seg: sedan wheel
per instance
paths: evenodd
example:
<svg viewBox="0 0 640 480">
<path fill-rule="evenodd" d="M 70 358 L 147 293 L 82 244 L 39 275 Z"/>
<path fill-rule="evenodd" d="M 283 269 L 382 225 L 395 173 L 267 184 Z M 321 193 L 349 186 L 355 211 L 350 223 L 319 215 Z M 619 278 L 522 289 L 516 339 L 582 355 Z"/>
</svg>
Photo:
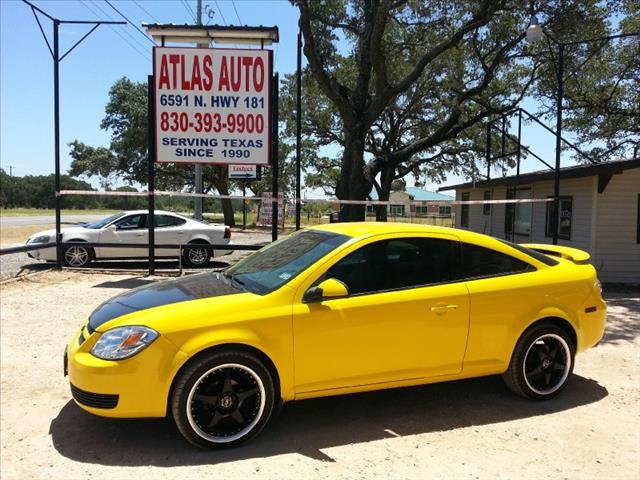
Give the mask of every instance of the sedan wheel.
<svg viewBox="0 0 640 480">
<path fill-rule="evenodd" d="M 63 257 L 65 265 L 71 267 L 83 267 L 87 266 L 90 262 L 92 258 L 91 252 L 89 248 L 77 246 L 72 246 L 66 248 L 63 253 Z"/>
<path fill-rule="evenodd" d="M 202 266 L 209 262 L 211 255 L 211 251 L 205 248 L 191 248 L 185 250 L 184 259 L 185 263 L 189 266 L 198 267 Z"/>
<path fill-rule="evenodd" d="M 554 325 L 540 325 L 525 332 L 515 348 L 509 369 L 503 376 L 504 380 L 511 390 L 520 395 L 535 399 L 546 399 L 555 396 L 564 386 L 573 369 L 575 350 L 571 340 L 565 331 Z"/>
<path fill-rule="evenodd" d="M 187 440 L 197 446 L 205 448 L 221 448 L 236 445 L 256 435 L 266 424 L 272 412 L 274 403 L 274 391 L 273 382 L 266 368 L 254 357 L 241 353 L 223 353 L 211 355 L 198 362 L 178 378 L 172 401 L 172 411 L 177 427 Z"/>
</svg>

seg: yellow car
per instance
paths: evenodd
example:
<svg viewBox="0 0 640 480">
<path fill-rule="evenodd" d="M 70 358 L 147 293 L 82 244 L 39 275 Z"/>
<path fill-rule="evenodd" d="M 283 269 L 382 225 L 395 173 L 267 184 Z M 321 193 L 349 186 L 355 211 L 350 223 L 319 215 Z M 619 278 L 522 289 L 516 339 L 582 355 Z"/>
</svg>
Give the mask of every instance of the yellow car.
<svg viewBox="0 0 640 480">
<path fill-rule="evenodd" d="M 537 400 L 552 398 L 564 387 L 572 372 L 575 353 L 596 345 L 604 333 L 606 310 L 595 271 L 586 252 L 563 246 L 514 244 L 472 232 L 440 227 L 404 224 L 348 223 L 305 229 L 259 250 L 223 273 L 207 273 L 157 283 L 126 292 L 100 305 L 70 343 L 64 357 L 74 399 L 79 406 L 93 414 L 111 417 L 173 417 L 180 432 L 190 443 L 203 448 L 229 447 L 253 437 L 262 430 L 277 405 L 293 400 L 501 374 L 513 392 Z"/>
</svg>

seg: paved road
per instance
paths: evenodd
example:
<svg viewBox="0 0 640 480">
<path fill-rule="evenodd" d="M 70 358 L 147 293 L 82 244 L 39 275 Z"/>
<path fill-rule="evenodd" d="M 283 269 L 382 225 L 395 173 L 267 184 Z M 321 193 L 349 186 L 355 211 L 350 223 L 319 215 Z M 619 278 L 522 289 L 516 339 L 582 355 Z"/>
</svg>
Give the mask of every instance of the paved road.
<svg viewBox="0 0 640 480">
<path fill-rule="evenodd" d="M 51 224 L 55 223 L 55 215 L 43 215 L 41 216 L 0 216 L 0 227 L 23 226 L 32 226 L 46 224 Z M 66 224 L 73 223 L 90 222 L 99 220 L 108 216 L 107 214 L 89 215 L 86 214 L 82 215 L 62 215 L 62 222 Z"/>
</svg>

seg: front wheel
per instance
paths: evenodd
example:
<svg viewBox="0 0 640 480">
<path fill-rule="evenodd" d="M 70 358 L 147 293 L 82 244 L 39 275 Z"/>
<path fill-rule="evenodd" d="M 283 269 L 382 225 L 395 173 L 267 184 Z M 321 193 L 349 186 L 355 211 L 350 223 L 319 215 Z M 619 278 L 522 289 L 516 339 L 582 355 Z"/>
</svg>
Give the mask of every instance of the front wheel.
<svg viewBox="0 0 640 480">
<path fill-rule="evenodd" d="M 87 267 L 93 258 L 93 251 L 90 247 L 75 246 L 66 247 L 63 251 L 63 260 L 65 265 L 69 267 Z"/>
<path fill-rule="evenodd" d="M 525 332 L 518 342 L 514 350 L 509 368 L 503 375 L 503 379 L 509 388 L 516 394 L 533 399 L 540 400 L 551 398 L 558 394 L 564 387 L 573 370 L 575 354 L 575 347 L 572 341 L 564 330 L 554 325 L 544 324 L 533 327 Z"/>
<path fill-rule="evenodd" d="M 268 371 L 260 361 L 250 354 L 239 352 L 218 352 L 204 356 L 180 374 L 176 381 L 171 400 L 172 415 L 178 429 L 185 439 L 197 447 L 210 449 L 232 447 L 257 435 L 265 426 L 273 412 L 275 395 L 273 381 Z"/>
</svg>

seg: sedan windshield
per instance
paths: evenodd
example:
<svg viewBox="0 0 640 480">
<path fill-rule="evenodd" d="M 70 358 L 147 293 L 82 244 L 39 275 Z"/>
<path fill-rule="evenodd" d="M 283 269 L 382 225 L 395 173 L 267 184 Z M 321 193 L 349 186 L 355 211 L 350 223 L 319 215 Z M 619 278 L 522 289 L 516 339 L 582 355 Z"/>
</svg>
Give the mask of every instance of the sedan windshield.
<svg viewBox="0 0 640 480">
<path fill-rule="evenodd" d="M 114 221 L 123 216 L 124 214 L 122 211 L 121 213 L 115 214 L 104 219 L 97 221 L 97 222 L 84 225 L 84 228 L 95 229 L 100 229 L 104 227 Z"/>
<path fill-rule="evenodd" d="M 296 276 L 325 255 L 350 239 L 349 237 L 328 232 L 316 231 L 302 231 L 268 245 L 227 270 L 225 277 L 230 278 L 250 291 L 261 294 L 265 294 L 275 290 Z"/>
</svg>

